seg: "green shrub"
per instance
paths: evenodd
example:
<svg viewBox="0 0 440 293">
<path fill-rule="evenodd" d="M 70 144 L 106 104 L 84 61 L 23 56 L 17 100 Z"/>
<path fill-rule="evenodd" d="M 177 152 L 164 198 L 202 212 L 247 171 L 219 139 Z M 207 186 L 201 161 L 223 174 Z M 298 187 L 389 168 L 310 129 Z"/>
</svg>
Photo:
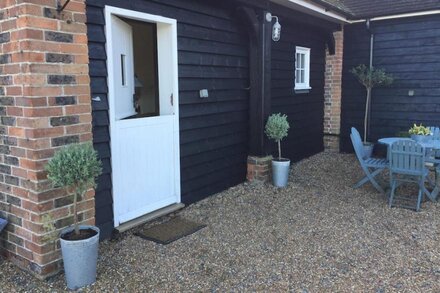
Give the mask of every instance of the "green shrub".
<svg viewBox="0 0 440 293">
<path fill-rule="evenodd" d="M 83 198 L 88 189 L 96 187 L 96 178 L 102 173 L 101 163 L 98 158 L 97 153 L 93 148 L 92 143 L 86 143 L 82 144 L 72 144 L 62 148 L 56 152 L 52 159 L 48 163 L 45 170 L 49 173 L 47 177 L 52 181 L 54 187 L 61 187 L 68 188 L 70 192 L 74 192 L 74 217 L 75 233 L 79 234 L 78 218 L 77 211 L 77 204 L 80 196 Z"/>
<path fill-rule="evenodd" d="M 409 138 L 410 136 L 408 132 L 409 131 L 400 131 L 396 133 L 396 137 Z"/>
<path fill-rule="evenodd" d="M 273 114 L 269 117 L 267 122 L 265 126 L 265 132 L 269 139 L 271 139 L 275 141 L 278 145 L 278 158 L 280 159 L 282 158 L 281 153 L 281 140 L 283 140 L 288 135 L 288 131 L 290 127 L 289 123 L 287 120 L 287 115 L 283 115 L 280 113 L 276 114 Z"/>
</svg>

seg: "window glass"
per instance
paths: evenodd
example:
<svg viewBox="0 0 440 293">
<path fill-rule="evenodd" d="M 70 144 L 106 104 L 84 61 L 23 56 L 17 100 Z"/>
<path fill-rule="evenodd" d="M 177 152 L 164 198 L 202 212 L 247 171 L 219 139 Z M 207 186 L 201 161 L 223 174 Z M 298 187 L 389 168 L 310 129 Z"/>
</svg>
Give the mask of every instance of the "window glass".
<svg viewBox="0 0 440 293">
<path fill-rule="evenodd" d="M 310 48 L 300 47 L 296 47 L 295 70 L 295 90 L 306 90 L 310 89 L 310 83 L 309 85 L 310 75 Z"/>
</svg>

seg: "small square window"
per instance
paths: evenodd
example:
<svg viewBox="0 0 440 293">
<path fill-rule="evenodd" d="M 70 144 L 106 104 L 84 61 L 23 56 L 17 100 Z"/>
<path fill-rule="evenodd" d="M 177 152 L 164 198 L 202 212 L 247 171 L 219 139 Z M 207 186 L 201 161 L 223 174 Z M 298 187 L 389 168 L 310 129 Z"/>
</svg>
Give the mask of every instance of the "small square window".
<svg viewBox="0 0 440 293">
<path fill-rule="evenodd" d="M 295 90 L 307 90 L 311 89 L 310 84 L 310 48 L 300 47 L 296 47 L 295 62 Z"/>
</svg>

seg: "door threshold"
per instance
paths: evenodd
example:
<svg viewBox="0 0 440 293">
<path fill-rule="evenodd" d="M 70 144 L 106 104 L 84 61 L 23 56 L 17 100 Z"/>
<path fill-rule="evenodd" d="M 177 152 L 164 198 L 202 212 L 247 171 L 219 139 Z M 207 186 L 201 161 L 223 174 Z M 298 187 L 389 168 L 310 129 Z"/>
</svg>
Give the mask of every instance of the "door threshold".
<svg viewBox="0 0 440 293">
<path fill-rule="evenodd" d="M 147 214 L 143 216 L 139 217 L 128 222 L 124 223 L 117 227 L 115 229 L 117 233 L 122 233 L 136 227 L 163 216 L 170 214 L 179 210 L 185 207 L 186 206 L 182 203 L 177 203 L 165 207 Z"/>
</svg>

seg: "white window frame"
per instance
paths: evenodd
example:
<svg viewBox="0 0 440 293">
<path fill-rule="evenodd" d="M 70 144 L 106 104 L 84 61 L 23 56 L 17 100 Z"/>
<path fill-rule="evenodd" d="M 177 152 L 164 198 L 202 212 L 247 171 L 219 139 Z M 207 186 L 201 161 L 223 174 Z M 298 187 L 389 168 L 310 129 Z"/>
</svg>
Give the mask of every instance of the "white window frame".
<svg viewBox="0 0 440 293">
<path fill-rule="evenodd" d="M 294 89 L 297 90 L 309 90 L 311 89 L 310 84 L 310 57 L 311 49 L 309 48 L 304 47 L 296 46 L 295 55 L 295 79 L 294 81 L 295 85 Z M 304 82 L 298 83 L 297 80 L 297 71 L 299 70 L 297 56 L 298 54 L 302 54 L 305 56 L 304 61 L 304 67 L 300 69 L 304 71 Z"/>
</svg>

